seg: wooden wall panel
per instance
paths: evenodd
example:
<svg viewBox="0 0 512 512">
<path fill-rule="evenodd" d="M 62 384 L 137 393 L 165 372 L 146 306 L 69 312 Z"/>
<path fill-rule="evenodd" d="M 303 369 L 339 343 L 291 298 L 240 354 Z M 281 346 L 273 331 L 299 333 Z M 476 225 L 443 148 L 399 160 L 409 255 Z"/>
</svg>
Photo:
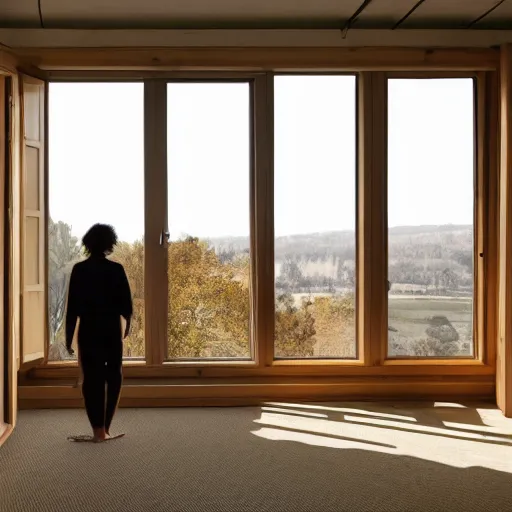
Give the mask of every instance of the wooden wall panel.
<svg viewBox="0 0 512 512">
<path fill-rule="evenodd" d="M 13 53 L 4 49 L 0 49 L 0 75 L 8 76 L 11 75 L 16 75 L 16 69 L 18 64 L 17 59 Z"/>
</svg>

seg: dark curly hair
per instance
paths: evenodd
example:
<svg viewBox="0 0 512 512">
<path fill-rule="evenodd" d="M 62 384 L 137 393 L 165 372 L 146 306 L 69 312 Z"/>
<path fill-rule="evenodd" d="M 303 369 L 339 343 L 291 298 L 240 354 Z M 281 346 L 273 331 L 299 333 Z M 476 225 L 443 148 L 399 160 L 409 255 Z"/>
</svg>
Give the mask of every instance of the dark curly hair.
<svg viewBox="0 0 512 512">
<path fill-rule="evenodd" d="M 99 256 L 103 255 L 106 256 L 112 253 L 118 241 L 118 238 L 114 228 L 112 226 L 104 224 L 94 224 L 87 232 L 82 239 L 82 243 L 88 256 Z"/>
</svg>

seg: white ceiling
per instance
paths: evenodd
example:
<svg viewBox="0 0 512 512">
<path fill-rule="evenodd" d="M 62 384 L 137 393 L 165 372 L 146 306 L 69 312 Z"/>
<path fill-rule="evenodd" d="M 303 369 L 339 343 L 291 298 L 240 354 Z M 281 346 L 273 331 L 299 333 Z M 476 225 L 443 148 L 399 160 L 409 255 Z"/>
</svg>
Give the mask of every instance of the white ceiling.
<svg viewBox="0 0 512 512">
<path fill-rule="evenodd" d="M 512 0 L 0 0 L 0 28 L 199 28 L 331 28 L 344 27 L 349 21 L 352 28 L 363 28 L 457 28 L 512 29 Z"/>
</svg>

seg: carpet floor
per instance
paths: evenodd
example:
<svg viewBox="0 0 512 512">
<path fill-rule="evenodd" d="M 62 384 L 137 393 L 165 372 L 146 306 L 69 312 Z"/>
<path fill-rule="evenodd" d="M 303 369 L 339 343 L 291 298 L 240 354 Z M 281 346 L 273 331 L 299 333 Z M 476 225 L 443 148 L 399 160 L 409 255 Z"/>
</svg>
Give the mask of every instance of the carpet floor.
<svg viewBox="0 0 512 512">
<path fill-rule="evenodd" d="M 89 434 L 84 410 L 45 410 L 21 411 L 15 431 L 0 450 L 0 512 L 7 512 L 165 512 L 235 512 L 256 511 L 311 512 L 320 511 L 417 512 L 452 511 L 477 512 L 512 511 L 512 420 L 505 419 L 494 407 L 483 404 L 409 403 L 332 403 L 326 404 L 271 403 L 258 408 L 209 408 L 121 409 L 114 420 L 113 433 L 126 432 L 126 437 L 103 444 L 73 443 L 66 439 L 69 434 Z"/>
</svg>

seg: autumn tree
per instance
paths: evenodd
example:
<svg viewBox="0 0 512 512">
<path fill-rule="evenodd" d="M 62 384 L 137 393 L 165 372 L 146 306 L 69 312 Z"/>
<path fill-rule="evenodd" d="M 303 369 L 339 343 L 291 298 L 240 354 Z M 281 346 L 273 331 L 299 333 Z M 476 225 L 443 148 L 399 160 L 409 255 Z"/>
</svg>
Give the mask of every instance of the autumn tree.
<svg viewBox="0 0 512 512">
<path fill-rule="evenodd" d="M 125 242 L 119 242 L 112 255 L 112 260 L 116 261 L 122 264 L 128 277 L 132 295 L 133 307 L 133 315 L 131 321 L 130 336 L 124 342 L 124 357 L 144 357 L 145 353 L 144 332 L 144 245 L 142 239 L 132 244 Z"/>
<path fill-rule="evenodd" d="M 276 303 L 275 324 L 275 351 L 277 357 L 293 358 L 310 357 L 314 355 L 314 348 L 316 341 L 315 336 L 316 332 L 315 327 L 315 320 L 311 311 L 312 302 L 309 297 L 301 299 L 300 307 L 296 306 L 293 296 L 288 292 L 277 297 Z"/>
<path fill-rule="evenodd" d="M 78 239 L 71 235 L 71 226 L 61 221 L 55 223 L 50 217 L 48 229 L 48 244 L 49 250 L 48 254 L 49 274 L 48 290 L 49 312 L 49 329 L 50 343 L 52 344 L 58 341 L 63 341 L 63 334 L 62 329 L 66 308 L 67 290 L 72 266 L 80 259 L 80 247 Z"/>
<path fill-rule="evenodd" d="M 332 357 L 348 358 L 356 356 L 355 349 L 355 298 L 353 293 L 341 296 L 336 295 L 316 297 L 313 304 L 313 312 L 315 320 L 316 336 L 319 345 L 318 350 L 323 356 Z"/>
<path fill-rule="evenodd" d="M 248 280 L 248 262 L 238 261 L 222 264 L 214 249 L 208 247 L 208 243 L 189 236 L 187 239 L 170 243 L 168 249 L 169 285 L 168 344 L 168 358 L 224 357 L 249 357 L 249 330 L 250 312 Z"/>
<path fill-rule="evenodd" d="M 208 242 L 190 237 L 172 242 L 168 246 L 168 298 L 167 358 L 251 357 L 249 338 L 251 318 L 250 307 L 250 260 L 249 251 L 241 251 L 226 258 L 218 255 Z M 308 357 L 313 355 L 315 343 L 315 323 L 312 299 L 305 299 L 296 307 L 291 293 L 278 297 L 276 308 L 276 328 L 275 332 L 276 354 L 282 357 Z M 111 258 L 124 266 L 131 287 L 134 310 L 130 335 L 124 342 L 124 357 L 145 357 L 144 310 L 144 244 L 142 240 L 132 244 L 120 241 Z M 62 223 L 51 230 L 50 249 L 55 265 L 50 268 L 50 279 L 56 296 L 50 306 L 52 318 L 60 318 L 60 324 L 55 323 L 55 330 L 62 329 L 69 276 L 72 266 L 81 256 L 78 240 L 70 236 L 70 228 Z"/>
</svg>

